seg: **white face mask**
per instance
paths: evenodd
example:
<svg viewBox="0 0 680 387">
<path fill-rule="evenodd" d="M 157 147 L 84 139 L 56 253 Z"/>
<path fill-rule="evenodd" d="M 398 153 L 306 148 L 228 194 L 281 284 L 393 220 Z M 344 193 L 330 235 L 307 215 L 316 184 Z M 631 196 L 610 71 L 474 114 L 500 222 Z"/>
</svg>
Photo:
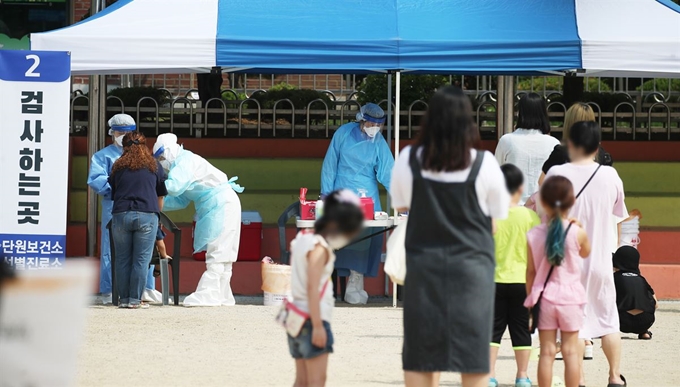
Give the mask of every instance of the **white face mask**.
<svg viewBox="0 0 680 387">
<path fill-rule="evenodd" d="M 380 126 L 372 126 L 370 127 L 365 127 L 364 129 L 369 138 L 374 138 L 380 131 Z"/>
<path fill-rule="evenodd" d="M 120 135 L 122 136 L 114 137 L 114 142 L 120 147 L 124 146 L 123 145 L 123 141 L 124 135 Z"/>
<path fill-rule="evenodd" d="M 348 245 L 350 241 L 347 237 L 343 236 L 331 236 L 326 239 L 330 247 L 334 250 L 339 250 L 343 248 Z"/>
</svg>

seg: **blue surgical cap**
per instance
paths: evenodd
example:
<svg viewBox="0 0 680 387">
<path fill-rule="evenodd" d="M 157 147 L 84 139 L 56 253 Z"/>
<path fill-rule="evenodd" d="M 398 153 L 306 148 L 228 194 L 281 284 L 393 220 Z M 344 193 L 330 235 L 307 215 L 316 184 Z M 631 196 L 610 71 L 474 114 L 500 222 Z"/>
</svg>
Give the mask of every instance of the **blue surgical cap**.
<svg viewBox="0 0 680 387">
<path fill-rule="evenodd" d="M 378 123 L 384 123 L 385 119 L 385 114 L 382 108 L 376 104 L 372 103 L 368 103 L 360 108 L 360 112 L 356 116 L 357 121 L 366 121 Z"/>
</svg>

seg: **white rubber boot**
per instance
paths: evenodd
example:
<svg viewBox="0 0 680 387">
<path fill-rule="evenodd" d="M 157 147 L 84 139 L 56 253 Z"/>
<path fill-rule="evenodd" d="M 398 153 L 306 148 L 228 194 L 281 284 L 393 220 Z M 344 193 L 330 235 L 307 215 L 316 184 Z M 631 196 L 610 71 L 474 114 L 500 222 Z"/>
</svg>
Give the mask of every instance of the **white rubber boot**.
<svg viewBox="0 0 680 387">
<path fill-rule="evenodd" d="M 227 306 L 235 306 L 235 299 L 232 292 L 230 285 L 230 281 L 232 276 L 232 263 L 224 263 L 224 271 L 221 275 L 220 281 L 222 301 L 222 305 Z"/>
<path fill-rule="evenodd" d="M 226 301 L 223 295 L 224 290 L 222 286 L 222 279 L 225 274 L 225 263 L 206 263 L 207 269 L 202 276 L 195 292 L 185 298 L 184 302 L 184 306 L 220 306 L 224 305 Z M 229 279 L 231 274 L 231 264 L 229 264 Z"/>
<path fill-rule="evenodd" d="M 150 289 L 146 288 L 145 289 L 142 295 L 142 301 L 155 304 L 161 304 L 162 302 L 162 293 L 161 293 L 154 289 Z"/>
<path fill-rule="evenodd" d="M 350 304 L 357 305 L 362 305 L 367 303 L 368 297 L 367 293 L 364 290 L 364 286 L 363 284 L 364 280 L 363 275 L 355 271 L 350 270 L 350 275 L 348 279 L 348 282 L 345 295 L 345 301 Z"/>
</svg>

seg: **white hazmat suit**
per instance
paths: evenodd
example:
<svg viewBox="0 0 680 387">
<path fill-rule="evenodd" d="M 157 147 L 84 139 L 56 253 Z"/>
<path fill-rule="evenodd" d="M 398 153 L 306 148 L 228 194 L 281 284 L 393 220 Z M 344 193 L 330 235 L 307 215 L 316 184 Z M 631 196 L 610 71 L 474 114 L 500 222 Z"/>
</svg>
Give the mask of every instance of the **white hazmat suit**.
<svg viewBox="0 0 680 387">
<path fill-rule="evenodd" d="M 241 227 L 241 203 L 235 191 L 242 192 L 243 188 L 234 183 L 237 178 L 228 179 L 227 175 L 213 166 L 203 158 L 178 145 L 176 135 L 169 133 L 159 135 L 153 149 L 154 155 L 159 158 L 161 164 L 168 172 L 166 187 L 168 191 L 163 210 L 168 211 L 183 209 L 193 201 L 196 209 L 196 225 L 194 233 L 194 252 L 206 251 L 206 270 L 200 280 L 196 291 L 184 300 L 184 306 L 212 306 L 235 305 L 235 301 L 230 285 L 232 273 L 232 263 L 237 260 Z"/>
</svg>

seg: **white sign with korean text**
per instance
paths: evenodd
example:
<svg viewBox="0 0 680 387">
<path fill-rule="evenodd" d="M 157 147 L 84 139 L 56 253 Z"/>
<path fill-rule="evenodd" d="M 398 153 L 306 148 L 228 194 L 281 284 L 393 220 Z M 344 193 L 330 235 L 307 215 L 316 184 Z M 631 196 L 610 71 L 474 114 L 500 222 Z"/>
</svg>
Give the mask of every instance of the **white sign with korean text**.
<svg viewBox="0 0 680 387">
<path fill-rule="evenodd" d="M 64 263 L 66 242 L 69 146 L 70 56 L 65 52 L 48 52 L 0 50 L 0 183 L 0 257 L 18 269 L 38 269 L 60 267 Z"/>
</svg>

